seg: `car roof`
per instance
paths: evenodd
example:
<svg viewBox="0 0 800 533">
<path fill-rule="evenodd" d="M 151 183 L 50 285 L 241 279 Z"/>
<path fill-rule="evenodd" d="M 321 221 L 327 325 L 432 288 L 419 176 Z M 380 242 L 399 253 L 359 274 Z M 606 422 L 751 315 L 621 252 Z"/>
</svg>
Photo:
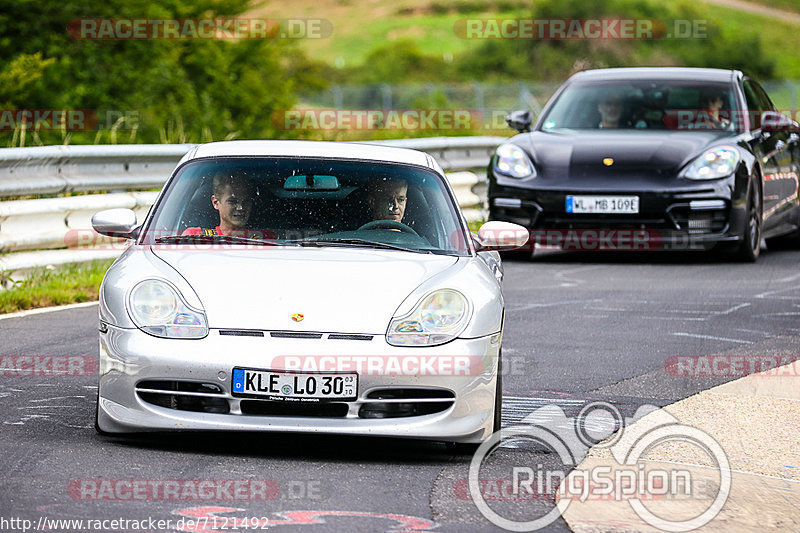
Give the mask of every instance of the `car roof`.
<svg viewBox="0 0 800 533">
<path fill-rule="evenodd" d="M 642 67 L 638 68 L 617 68 L 589 70 L 580 72 L 572 76 L 569 80 L 582 81 L 642 80 L 676 80 L 722 82 L 730 82 L 734 76 L 740 75 L 740 71 L 710 68 L 668 67 Z"/>
<path fill-rule="evenodd" d="M 246 156 L 259 157 L 277 156 L 284 157 L 302 157 L 355 159 L 417 165 L 435 169 L 435 164 L 428 154 L 416 150 L 362 143 L 292 140 L 238 140 L 236 141 L 222 141 L 198 145 L 184 157 L 184 161 L 198 158 L 231 156 L 240 157 Z"/>
</svg>

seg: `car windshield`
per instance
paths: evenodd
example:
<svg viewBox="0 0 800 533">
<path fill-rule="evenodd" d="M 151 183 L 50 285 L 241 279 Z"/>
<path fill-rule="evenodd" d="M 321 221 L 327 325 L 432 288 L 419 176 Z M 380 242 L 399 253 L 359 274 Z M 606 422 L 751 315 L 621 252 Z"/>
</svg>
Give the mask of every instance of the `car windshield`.
<svg viewBox="0 0 800 533">
<path fill-rule="evenodd" d="M 467 255 L 469 250 L 459 214 L 440 176 L 430 170 L 408 165 L 347 160 L 249 157 L 200 160 L 186 164 L 170 182 L 139 242 L 145 244 L 180 244 L 265 245 L 386 249 L 439 254 Z"/>
<path fill-rule="evenodd" d="M 739 128 L 736 100 L 728 84 L 698 82 L 652 81 L 644 82 L 613 82 L 573 83 L 564 90 L 540 122 L 539 129 L 543 131 L 643 129 L 700 131 L 719 130 L 733 130 Z"/>
</svg>

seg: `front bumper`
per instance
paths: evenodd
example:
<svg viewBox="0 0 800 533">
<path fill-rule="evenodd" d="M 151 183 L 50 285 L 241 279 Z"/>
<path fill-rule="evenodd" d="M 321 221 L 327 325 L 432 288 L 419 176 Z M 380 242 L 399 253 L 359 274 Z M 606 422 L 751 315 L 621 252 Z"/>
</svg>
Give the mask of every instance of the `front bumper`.
<svg viewBox="0 0 800 533">
<path fill-rule="evenodd" d="M 687 187 L 647 191 L 615 190 L 607 188 L 599 190 L 570 189 L 566 187 L 530 188 L 515 186 L 509 178 L 494 175 L 491 181 L 489 193 L 489 219 L 516 223 L 531 230 L 530 245 L 550 246 L 572 249 L 665 250 L 681 250 L 708 249 L 719 243 L 733 243 L 740 240 L 746 224 L 745 196 L 736 193 L 734 177 Z M 617 196 L 639 196 L 639 214 L 578 214 L 565 212 L 568 195 Z"/>
<path fill-rule="evenodd" d="M 264 336 L 229 336 L 212 329 L 206 338 L 198 340 L 159 339 L 137 330 L 108 326 L 100 335 L 100 370 L 98 408 L 98 427 L 108 433 L 184 430 L 276 431 L 405 437 L 471 443 L 481 442 L 492 434 L 496 380 L 500 342 L 500 334 L 473 339 L 457 339 L 445 345 L 427 348 L 401 348 L 388 345 L 380 335 L 368 340 L 329 339 L 327 334 L 318 340 Z M 367 366 L 359 374 L 358 397 L 350 402 L 322 402 L 301 414 L 290 409 L 277 415 L 272 408 L 281 402 L 232 396 L 232 368 L 237 367 L 279 370 L 290 355 L 305 361 L 319 361 L 324 356 L 352 360 L 395 360 L 395 364 Z M 402 404 L 408 412 L 391 418 L 365 418 L 365 405 L 371 408 L 382 405 L 375 392 L 396 391 L 431 393 L 431 398 L 419 398 L 413 394 L 405 400 L 382 400 Z M 173 390 L 158 394 L 143 392 L 152 389 L 153 383 L 180 383 Z M 430 412 L 431 401 L 437 405 L 438 412 Z M 413 406 L 418 404 L 424 407 L 419 414 Z M 468 367 L 462 364 L 466 356 L 470 362 Z M 425 365 L 433 360 L 444 364 Z"/>
</svg>

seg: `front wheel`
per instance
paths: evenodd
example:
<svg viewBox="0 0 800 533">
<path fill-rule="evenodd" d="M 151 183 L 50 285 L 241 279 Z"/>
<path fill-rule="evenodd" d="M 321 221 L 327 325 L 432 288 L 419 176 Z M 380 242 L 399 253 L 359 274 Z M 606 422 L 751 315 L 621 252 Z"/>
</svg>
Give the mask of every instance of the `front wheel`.
<svg viewBox="0 0 800 533">
<path fill-rule="evenodd" d="M 735 253 L 737 259 L 744 262 L 755 262 L 758 258 L 760 254 L 760 247 L 762 231 L 763 216 L 760 190 L 754 179 L 751 179 L 750 189 L 748 193 L 746 206 L 747 218 L 746 224 L 741 235 L 741 241 Z"/>
<path fill-rule="evenodd" d="M 766 239 L 766 243 L 769 250 L 796 250 L 800 249 L 800 230 L 796 230 L 786 235 Z"/>
</svg>

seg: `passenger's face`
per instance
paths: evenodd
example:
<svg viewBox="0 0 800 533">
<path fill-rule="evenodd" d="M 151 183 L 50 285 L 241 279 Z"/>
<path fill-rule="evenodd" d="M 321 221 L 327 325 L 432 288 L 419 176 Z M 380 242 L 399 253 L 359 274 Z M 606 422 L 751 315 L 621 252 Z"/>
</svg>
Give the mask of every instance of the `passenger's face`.
<svg viewBox="0 0 800 533">
<path fill-rule="evenodd" d="M 598 106 L 598 110 L 600 113 L 604 123 L 615 124 L 619 123 L 623 108 L 622 99 L 618 97 L 611 97 L 603 100 Z"/>
<path fill-rule="evenodd" d="M 218 210 L 220 215 L 220 227 L 224 229 L 241 229 L 245 228 L 250 216 L 252 204 L 252 193 L 249 187 L 245 185 L 234 184 L 225 186 L 219 196 L 212 196 L 212 201 L 214 208 Z"/>
<path fill-rule="evenodd" d="M 405 211 L 407 199 L 407 185 L 403 183 L 388 181 L 377 186 L 371 193 L 369 199 L 370 206 L 375 220 L 393 220 L 401 223 Z"/>
<path fill-rule="evenodd" d="M 723 106 L 723 102 L 722 97 L 718 96 L 708 98 L 707 103 L 708 109 L 716 111 L 720 110 Z"/>
</svg>

